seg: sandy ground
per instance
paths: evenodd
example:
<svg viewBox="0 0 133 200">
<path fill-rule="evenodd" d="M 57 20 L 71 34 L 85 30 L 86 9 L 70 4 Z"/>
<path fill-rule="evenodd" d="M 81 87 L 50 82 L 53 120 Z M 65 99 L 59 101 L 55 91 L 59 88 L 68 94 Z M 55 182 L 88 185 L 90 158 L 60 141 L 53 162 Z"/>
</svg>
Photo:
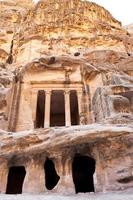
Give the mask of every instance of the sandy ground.
<svg viewBox="0 0 133 200">
<path fill-rule="evenodd" d="M 25 194 L 21 195 L 0 195 L 0 200 L 133 200 L 133 191 L 131 192 L 116 193 L 100 194 L 81 194 L 68 196 L 66 195 L 49 194 L 33 195 L 29 195 Z"/>
</svg>

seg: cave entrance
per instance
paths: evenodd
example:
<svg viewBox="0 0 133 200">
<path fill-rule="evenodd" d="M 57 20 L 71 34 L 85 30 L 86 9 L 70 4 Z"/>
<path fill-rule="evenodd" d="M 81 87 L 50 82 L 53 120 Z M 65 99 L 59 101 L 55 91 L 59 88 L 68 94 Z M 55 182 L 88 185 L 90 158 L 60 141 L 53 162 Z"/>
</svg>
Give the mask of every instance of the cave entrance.
<svg viewBox="0 0 133 200">
<path fill-rule="evenodd" d="M 95 161 L 94 159 L 87 156 L 83 156 L 79 154 L 76 154 L 73 161 L 72 166 L 73 182 L 74 180 L 75 189 L 76 193 L 80 193 L 80 192 L 84 193 L 89 192 L 94 192 L 94 186 L 93 175 L 95 171 Z"/>
<path fill-rule="evenodd" d="M 44 119 L 45 115 L 44 117 L 45 113 L 44 115 L 45 111 L 45 91 L 41 90 L 38 91 L 37 103 L 36 116 L 36 120 L 35 127 L 38 128 L 44 128 Z"/>
<path fill-rule="evenodd" d="M 45 183 L 46 187 L 48 190 L 52 190 L 57 184 L 60 178 L 57 173 L 55 167 L 54 162 L 51 160 L 47 158 L 44 165 L 45 175 Z"/>
<path fill-rule="evenodd" d="M 71 117 L 71 125 L 79 125 L 79 115 L 78 104 L 78 100 L 76 91 L 71 91 L 70 94 L 70 103 Z"/>
<path fill-rule="evenodd" d="M 20 167 L 10 167 L 8 176 L 8 180 L 7 185 L 6 194 L 20 194 L 22 193 L 22 189 L 24 180 L 26 173 L 25 168 L 22 166 L 18 166 Z"/>
<path fill-rule="evenodd" d="M 51 103 L 50 118 L 50 125 L 51 127 L 58 126 L 65 126 L 65 106 L 64 95 L 63 91 L 59 90 L 55 90 L 57 91 L 52 91 L 51 99 Z"/>
</svg>

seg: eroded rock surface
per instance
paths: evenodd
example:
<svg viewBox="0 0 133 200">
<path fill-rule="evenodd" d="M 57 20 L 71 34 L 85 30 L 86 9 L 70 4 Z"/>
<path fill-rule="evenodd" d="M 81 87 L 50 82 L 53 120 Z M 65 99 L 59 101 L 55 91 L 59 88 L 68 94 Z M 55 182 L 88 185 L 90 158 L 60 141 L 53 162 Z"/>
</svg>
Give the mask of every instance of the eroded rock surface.
<svg viewBox="0 0 133 200">
<path fill-rule="evenodd" d="M 48 1 L 42 0 L 35 4 L 31 0 L 23 1 L 14 0 L 7 1 L 0 1 L 0 113 L 0 193 L 38 193 L 47 192 L 66 193 L 68 194 L 78 192 L 99 192 L 132 189 L 133 185 L 133 37 L 131 31 L 125 28 L 106 10 L 102 7 L 92 2 L 76 0 L 60 0 L 56 1 L 52 0 Z M 74 168 L 74 160 L 78 160 L 79 166 L 85 161 L 84 170 L 81 172 Z M 50 169 L 52 176 L 46 168 L 46 161 Z M 20 179 L 14 183 L 13 187 L 12 181 Z M 14 184 L 18 185 L 18 191 Z"/>
</svg>

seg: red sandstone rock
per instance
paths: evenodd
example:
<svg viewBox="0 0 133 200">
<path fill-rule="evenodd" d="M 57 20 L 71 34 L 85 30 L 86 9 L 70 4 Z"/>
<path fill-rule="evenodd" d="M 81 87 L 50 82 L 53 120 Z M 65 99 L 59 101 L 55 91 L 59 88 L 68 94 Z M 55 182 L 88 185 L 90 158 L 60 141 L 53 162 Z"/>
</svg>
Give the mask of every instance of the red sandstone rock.
<svg viewBox="0 0 133 200">
<path fill-rule="evenodd" d="M 94 3 L 77 0 L 40 1 L 36 4 L 29 0 L 25 1 L 0 1 L 0 117 L 0 191 L 3 193 L 39 193 L 49 191 L 58 193 L 91 192 L 100 192 L 116 190 L 125 190 L 133 187 L 133 104 L 133 41 L 132 34 L 127 31 L 108 11 Z M 74 162 L 78 165 L 81 171 L 74 167 Z M 17 175 L 19 180 L 17 183 Z"/>
</svg>

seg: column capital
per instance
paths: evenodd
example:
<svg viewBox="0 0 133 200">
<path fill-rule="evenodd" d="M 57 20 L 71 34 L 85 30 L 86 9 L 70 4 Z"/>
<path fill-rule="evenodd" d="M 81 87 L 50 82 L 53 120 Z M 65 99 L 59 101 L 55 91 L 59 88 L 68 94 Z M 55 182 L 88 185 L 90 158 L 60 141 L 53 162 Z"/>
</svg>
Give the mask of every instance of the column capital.
<svg viewBox="0 0 133 200">
<path fill-rule="evenodd" d="M 53 90 L 45 90 L 46 95 L 51 95 L 52 91 Z"/>
<path fill-rule="evenodd" d="M 71 90 L 64 90 L 64 94 L 70 94 Z"/>
</svg>

